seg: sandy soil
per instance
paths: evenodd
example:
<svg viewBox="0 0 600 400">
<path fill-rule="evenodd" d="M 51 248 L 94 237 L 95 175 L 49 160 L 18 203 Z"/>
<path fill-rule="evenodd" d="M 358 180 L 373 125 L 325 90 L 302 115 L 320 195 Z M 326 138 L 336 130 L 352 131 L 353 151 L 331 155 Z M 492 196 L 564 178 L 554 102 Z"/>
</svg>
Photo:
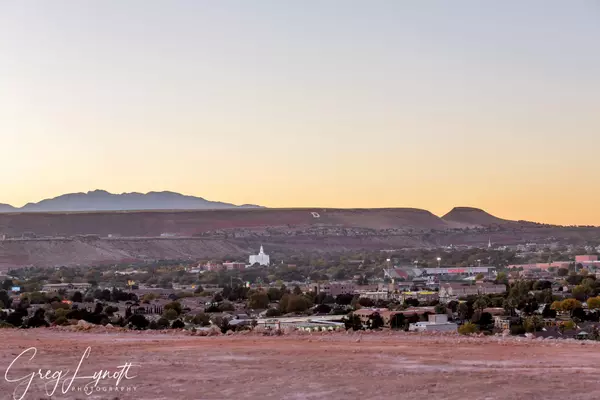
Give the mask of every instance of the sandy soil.
<svg viewBox="0 0 600 400">
<path fill-rule="evenodd" d="M 600 399 L 600 383 L 598 379 L 599 346 L 590 342 L 568 342 L 505 338 L 486 338 L 432 337 L 404 334 L 317 334 L 309 336 L 284 336 L 280 337 L 240 336 L 198 337 L 149 333 L 116 333 L 62 332 L 45 329 L 27 330 L 4 330 L 0 332 L 2 375 L 0 389 L 1 399 L 11 399 L 17 383 L 8 383 L 3 376 L 11 362 L 25 349 L 36 346 L 38 352 L 30 362 L 30 355 L 20 357 L 8 372 L 9 380 L 24 377 L 40 368 L 55 371 L 61 369 L 74 371 L 86 348 L 91 345 L 91 354 L 83 363 L 78 376 L 89 375 L 100 369 L 115 371 L 116 367 L 126 362 L 140 364 L 131 369 L 128 376 L 138 375 L 130 380 L 123 379 L 119 387 L 129 387 L 129 392 L 108 392 L 108 387 L 114 387 L 114 381 L 100 381 L 100 390 L 87 397 L 82 391 L 62 394 L 59 388 L 52 399 L 303 399 L 458 399 L 462 400 L 481 399 Z M 37 376 L 24 399 L 47 399 L 41 379 Z M 74 382 L 73 387 L 82 386 L 90 379 Z"/>
</svg>

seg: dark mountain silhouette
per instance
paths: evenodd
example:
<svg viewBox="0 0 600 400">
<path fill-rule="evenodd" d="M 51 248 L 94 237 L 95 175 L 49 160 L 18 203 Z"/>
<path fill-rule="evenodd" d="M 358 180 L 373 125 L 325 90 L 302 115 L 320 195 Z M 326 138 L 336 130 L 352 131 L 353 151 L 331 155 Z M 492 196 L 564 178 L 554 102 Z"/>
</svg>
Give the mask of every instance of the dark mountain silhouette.
<svg viewBox="0 0 600 400">
<path fill-rule="evenodd" d="M 10 205 L 6 204 L 4 204 L 0 203 L 0 212 L 13 212 L 17 210 L 16 208 Z"/>
<path fill-rule="evenodd" d="M 508 220 L 502 219 L 494 216 L 481 209 L 470 207 L 455 207 L 448 213 L 441 218 L 448 222 L 452 222 L 471 225 L 477 225 L 484 226 L 504 224 L 512 222 Z"/>
<path fill-rule="evenodd" d="M 63 195 L 50 199 L 46 199 L 36 203 L 29 203 L 21 208 L 17 208 L 7 205 L 0 205 L 0 212 L 74 212 L 107 211 L 154 210 L 199 210 L 245 208 L 263 208 L 259 206 L 246 204 L 241 206 L 228 203 L 210 201 L 200 197 L 189 196 L 167 191 L 159 192 L 113 194 L 103 190 L 96 190 L 85 193 L 72 193 Z"/>
</svg>

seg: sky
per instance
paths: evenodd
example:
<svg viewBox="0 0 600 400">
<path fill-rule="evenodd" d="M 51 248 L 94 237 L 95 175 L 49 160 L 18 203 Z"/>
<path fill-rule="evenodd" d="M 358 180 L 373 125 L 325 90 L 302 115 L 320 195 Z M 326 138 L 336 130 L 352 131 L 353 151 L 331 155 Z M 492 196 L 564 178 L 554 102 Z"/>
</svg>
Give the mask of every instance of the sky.
<svg viewBox="0 0 600 400">
<path fill-rule="evenodd" d="M 600 2 L 593 0 L 458 1 L 247 0 L 12 1 L 0 0 L 0 202 L 17 206 L 66 193 L 103 189 L 114 193 L 169 190 L 237 204 L 252 203 L 272 207 L 419 207 L 441 216 L 455 206 L 475 206 L 501 217 L 553 223 L 600 225 Z"/>
</svg>

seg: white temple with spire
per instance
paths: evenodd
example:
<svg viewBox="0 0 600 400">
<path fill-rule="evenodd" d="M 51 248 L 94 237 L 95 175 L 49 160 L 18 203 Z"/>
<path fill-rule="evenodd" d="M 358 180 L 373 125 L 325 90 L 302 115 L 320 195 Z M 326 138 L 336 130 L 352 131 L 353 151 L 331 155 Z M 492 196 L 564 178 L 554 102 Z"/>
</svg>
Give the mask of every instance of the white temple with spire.
<svg viewBox="0 0 600 400">
<path fill-rule="evenodd" d="M 258 264 L 262 266 L 269 266 L 270 264 L 270 259 L 269 255 L 265 254 L 264 251 L 263 246 L 261 245 L 259 253 L 256 255 L 250 255 L 249 260 L 249 264 L 251 265 Z"/>
</svg>

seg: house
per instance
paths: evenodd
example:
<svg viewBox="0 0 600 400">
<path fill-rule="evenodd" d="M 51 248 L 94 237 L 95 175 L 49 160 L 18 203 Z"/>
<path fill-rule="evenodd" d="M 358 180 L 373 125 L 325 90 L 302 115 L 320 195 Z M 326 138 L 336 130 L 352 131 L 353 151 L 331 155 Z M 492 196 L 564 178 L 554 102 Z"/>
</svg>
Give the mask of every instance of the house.
<svg viewBox="0 0 600 400">
<path fill-rule="evenodd" d="M 428 321 L 424 322 L 420 321 L 409 325 L 409 331 L 424 332 L 457 332 L 458 325 L 454 323 L 448 322 L 448 315 L 444 314 L 433 314 L 428 316 Z"/>
</svg>

